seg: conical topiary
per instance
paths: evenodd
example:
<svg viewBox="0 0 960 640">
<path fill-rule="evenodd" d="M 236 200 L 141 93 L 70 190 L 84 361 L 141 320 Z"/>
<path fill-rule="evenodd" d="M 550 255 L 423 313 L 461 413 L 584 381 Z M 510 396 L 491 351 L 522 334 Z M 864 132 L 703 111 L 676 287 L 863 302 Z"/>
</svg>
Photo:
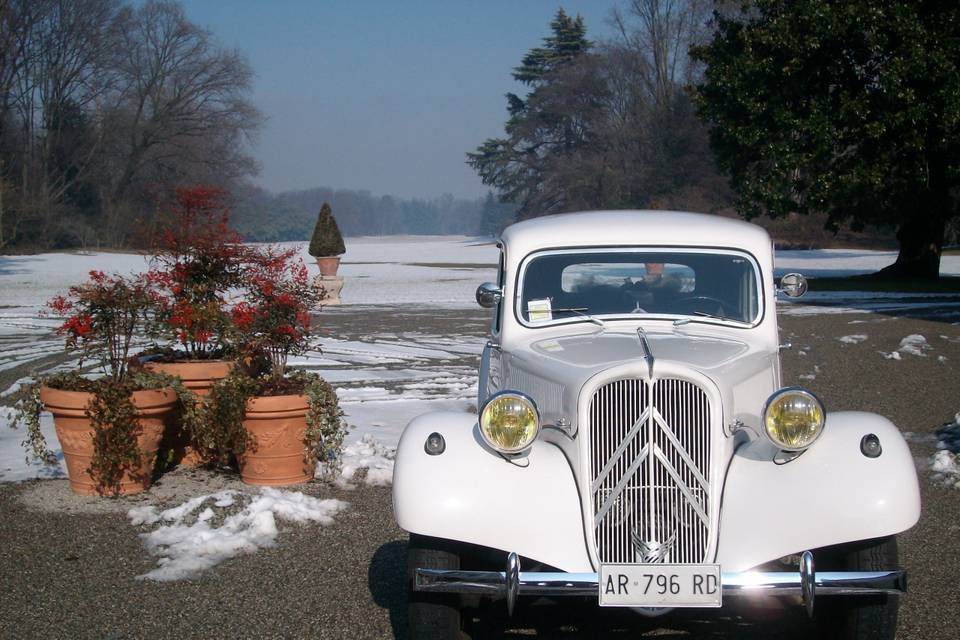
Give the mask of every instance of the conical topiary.
<svg viewBox="0 0 960 640">
<path fill-rule="evenodd" d="M 314 257 L 337 256 L 342 255 L 346 251 L 343 239 L 329 204 L 325 202 L 321 208 L 311 239 L 308 251 L 310 255 Z"/>
</svg>

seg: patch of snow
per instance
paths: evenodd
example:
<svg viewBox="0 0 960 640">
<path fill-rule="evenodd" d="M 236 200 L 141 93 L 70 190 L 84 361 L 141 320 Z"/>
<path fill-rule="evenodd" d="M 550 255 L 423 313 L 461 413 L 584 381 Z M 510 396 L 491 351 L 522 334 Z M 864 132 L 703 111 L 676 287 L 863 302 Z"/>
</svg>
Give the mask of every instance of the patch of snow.
<svg viewBox="0 0 960 640">
<path fill-rule="evenodd" d="M 936 473 L 951 474 L 957 474 L 960 470 L 958 467 L 955 454 L 945 449 L 937 451 L 931 458 L 931 470 Z"/>
<path fill-rule="evenodd" d="M 900 343 L 900 352 L 917 356 L 926 357 L 925 351 L 931 349 L 924 336 L 917 334 L 912 334 L 903 338 Z"/>
<path fill-rule="evenodd" d="M 337 390 L 338 399 L 342 402 L 359 401 L 369 399 L 381 400 L 389 397 L 392 394 L 387 389 L 380 387 L 365 387 L 343 388 Z"/>
<path fill-rule="evenodd" d="M 805 380 L 815 380 L 817 375 L 813 374 L 803 374 L 799 376 L 800 379 Z"/>
<path fill-rule="evenodd" d="M 900 354 L 898 351 L 890 352 L 878 351 L 885 359 L 894 360 L 898 360 L 898 361 L 902 359 Z"/>
<path fill-rule="evenodd" d="M 385 445 L 369 434 L 365 434 L 359 441 L 344 445 L 340 461 L 341 463 L 340 486 L 348 486 L 361 469 L 366 469 L 365 483 L 372 486 L 389 486 L 392 482 L 396 449 Z"/>
<path fill-rule="evenodd" d="M 931 457 L 929 463 L 934 479 L 946 486 L 951 486 L 960 489 L 960 412 L 954 416 L 954 423 L 942 426 L 936 433 L 937 440 L 936 445 L 937 450 Z"/>
<path fill-rule="evenodd" d="M 837 339 L 842 343 L 849 344 L 858 344 L 867 340 L 868 336 L 865 334 L 855 334 L 843 336 Z"/>
<path fill-rule="evenodd" d="M 897 257 L 897 251 L 850 250 L 844 249 L 823 249 L 819 250 L 777 250 L 775 256 L 775 272 L 777 276 L 793 271 L 798 271 L 809 277 L 821 277 L 844 276 L 871 273 L 894 263 Z M 960 275 L 960 256 L 944 256 L 941 260 L 941 275 Z"/>
<path fill-rule="evenodd" d="M 946 363 L 948 359 L 946 356 L 940 355 L 937 357 L 937 361 L 940 363 Z"/>
<path fill-rule="evenodd" d="M 389 447 L 396 447 L 403 431 L 409 422 L 416 417 L 425 413 L 436 411 L 448 411 L 467 412 L 473 404 L 470 400 L 454 400 L 446 398 L 435 399 L 366 401 L 357 403 L 347 403 L 342 405 L 347 423 L 352 427 L 346 439 L 345 446 L 360 441 L 368 434 L 383 445 Z"/>
<path fill-rule="evenodd" d="M 348 507 L 347 503 L 334 499 L 320 499 L 300 493 L 264 487 L 257 496 L 229 490 L 193 498 L 179 506 L 160 512 L 154 506 L 133 508 L 127 513 L 133 525 L 162 524 L 154 530 L 140 535 L 148 552 L 158 558 L 158 567 L 137 578 L 161 581 L 171 581 L 193 578 L 204 571 L 238 555 L 253 553 L 260 549 L 274 546 L 279 533 L 277 521 L 331 525 L 335 515 Z M 245 505 L 239 512 L 228 514 L 222 511 L 238 503 Z M 203 506 L 196 517 L 190 517 Z"/>
<path fill-rule="evenodd" d="M 12 429 L 14 410 L 8 407 L 0 407 L 0 482 L 16 482 L 37 478 L 66 478 L 66 470 L 63 460 L 63 454 L 56 435 L 51 415 L 46 413 L 42 414 L 40 426 L 48 446 L 55 458 L 55 464 L 47 464 L 27 457 L 27 450 L 21 445 L 26 438 L 26 429 L 22 426 Z"/>
</svg>

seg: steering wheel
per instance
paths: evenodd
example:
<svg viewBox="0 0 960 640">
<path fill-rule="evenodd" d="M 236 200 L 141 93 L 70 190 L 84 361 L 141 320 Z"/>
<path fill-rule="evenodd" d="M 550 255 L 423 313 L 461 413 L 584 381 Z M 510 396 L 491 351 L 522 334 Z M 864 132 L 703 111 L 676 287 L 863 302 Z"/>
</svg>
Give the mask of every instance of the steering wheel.
<svg viewBox="0 0 960 640">
<path fill-rule="evenodd" d="M 706 313 L 714 313 L 714 315 L 728 316 L 726 304 L 723 300 L 710 296 L 702 295 L 694 295 L 675 300 L 673 304 L 680 306 L 684 305 L 692 311 L 702 311 Z M 716 313 L 706 310 L 704 303 L 711 303 L 716 305 Z"/>
</svg>

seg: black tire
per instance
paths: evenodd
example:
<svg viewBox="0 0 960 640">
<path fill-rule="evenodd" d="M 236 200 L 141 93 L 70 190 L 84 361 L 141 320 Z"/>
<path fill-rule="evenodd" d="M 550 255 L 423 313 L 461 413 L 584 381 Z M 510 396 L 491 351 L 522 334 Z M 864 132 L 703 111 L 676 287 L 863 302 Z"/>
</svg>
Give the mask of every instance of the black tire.
<svg viewBox="0 0 960 640">
<path fill-rule="evenodd" d="M 460 556 L 454 543 L 444 540 L 411 533 L 407 555 L 408 615 L 410 640 L 458 640 L 464 637 L 462 633 L 460 595 L 454 594 L 421 593 L 413 590 L 414 569 L 419 568 L 446 569 L 460 569 Z"/>
<path fill-rule="evenodd" d="M 814 615 L 819 638 L 834 640 L 893 640 L 896 634 L 899 599 L 899 595 L 878 595 L 874 596 L 817 596 L 815 600 Z M 822 549 L 814 552 L 814 571 L 869 571 L 894 569 L 898 567 L 898 552 L 895 535 Z"/>
</svg>

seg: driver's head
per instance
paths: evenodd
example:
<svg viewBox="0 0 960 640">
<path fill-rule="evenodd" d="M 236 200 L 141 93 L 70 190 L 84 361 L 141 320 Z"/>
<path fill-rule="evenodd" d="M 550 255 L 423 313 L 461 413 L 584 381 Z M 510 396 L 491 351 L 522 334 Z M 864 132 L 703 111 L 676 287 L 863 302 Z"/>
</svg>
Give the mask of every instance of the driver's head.
<svg viewBox="0 0 960 640">
<path fill-rule="evenodd" d="M 662 277 L 664 269 L 664 263 L 645 263 L 646 272 L 644 276 L 644 281 L 648 283 L 654 283 L 659 282 Z"/>
</svg>

